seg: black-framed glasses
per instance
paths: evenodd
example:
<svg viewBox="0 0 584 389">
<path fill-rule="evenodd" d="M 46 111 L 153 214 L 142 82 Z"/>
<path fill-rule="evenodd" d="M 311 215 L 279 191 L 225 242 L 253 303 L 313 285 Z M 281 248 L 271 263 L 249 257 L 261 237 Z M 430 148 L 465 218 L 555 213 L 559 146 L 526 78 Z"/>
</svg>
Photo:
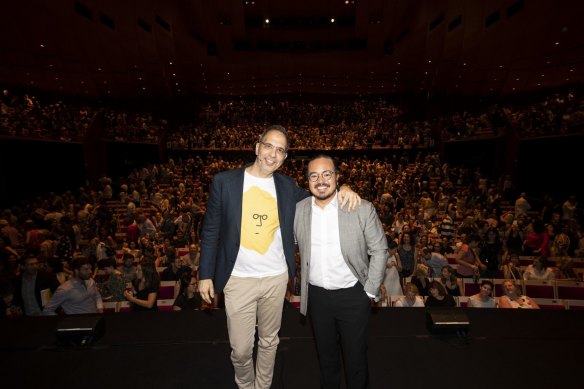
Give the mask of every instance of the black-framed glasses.
<svg viewBox="0 0 584 389">
<path fill-rule="evenodd" d="M 287 149 L 280 147 L 275 146 L 272 144 L 267 142 L 259 141 L 260 145 L 261 143 L 265 149 L 270 152 L 275 149 L 277 153 L 281 156 L 285 156 L 287 153 Z"/>
<path fill-rule="evenodd" d="M 319 174 L 320 173 L 313 172 L 308 174 L 308 179 L 312 182 L 316 182 L 321 175 L 325 181 L 329 181 L 333 176 L 335 173 L 334 171 L 326 170 Z"/>
</svg>

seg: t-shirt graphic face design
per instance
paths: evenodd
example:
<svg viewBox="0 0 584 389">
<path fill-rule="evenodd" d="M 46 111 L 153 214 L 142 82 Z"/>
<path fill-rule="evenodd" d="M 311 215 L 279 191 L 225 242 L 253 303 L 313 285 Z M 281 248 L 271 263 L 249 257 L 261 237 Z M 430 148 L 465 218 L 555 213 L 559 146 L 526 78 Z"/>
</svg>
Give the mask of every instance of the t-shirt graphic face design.
<svg viewBox="0 0 584 389">
<path fill-rule="evenodd" d="M 241 236 L 241 245 L 246 248 L 262 254 L 266 253 L 274 240 L 275 233 L 279 228 L 279 221 L 277 203 L 275 198 L 268 192 L 261 189 L 256 186 L 253 186 L 243 194 L 242 221 Z"/>
</svg>

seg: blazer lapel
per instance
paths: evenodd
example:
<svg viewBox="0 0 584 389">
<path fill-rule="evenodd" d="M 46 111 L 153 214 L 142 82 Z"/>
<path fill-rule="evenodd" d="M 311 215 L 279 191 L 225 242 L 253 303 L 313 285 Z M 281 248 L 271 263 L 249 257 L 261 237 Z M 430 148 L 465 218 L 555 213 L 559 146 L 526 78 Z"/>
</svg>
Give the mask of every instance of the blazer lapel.
<svg viewBox="0 0 584 389">
<path fill-rule="evenodd" d="M 285 203 L 290 200 L 287 197 L 287 193 L 282 190 L 282 186 L 281 184 L 280 177 L 277 173 L 273 175 L 277 198 L 278 214 L 279 218 L 280 226 L 285 225 L 286 220 L 286 216 L 283 207 Z"/>
<path fill-rule="evenodd" d="M 346 244 L 352 241 L 351 237 L 347 236 L 348 232 L 345 227 L 346 226 L 351 224 L 347 222 L 348 215 L 347 211 L 339 205 L 338 216 L 339 235 L 341 250 L 343 257 L 347 259 L 346 248 Z"/>
<path fill-rule="evenodd" d="M 233 184 L 233 189 L 231 194 L 233 201 L 233 213 L 235 220 L 234 220 L 238 232 L 241 233 L 241 226 L 242 204 L 243 195 L 244 179 L 244 174 L 245 170 L 243 167 L 235 177 Z"/>
<path fill-rule="evenodd" d="M 306 261 L 304 261 L 307 266 L 306 267 L 307 272 L 306 275 L 308 278 L 308 271 L 310 263 L 311 253 L 311 224 L 312 204 L 312 200 L 304 202 L 304 207 L 301 214 L 302 220 L 301 226 L 305 226 L 305 237 L 307 244 L 304 249 L 305 253 L 300 253 L 306 255 Z"/>
</svg>

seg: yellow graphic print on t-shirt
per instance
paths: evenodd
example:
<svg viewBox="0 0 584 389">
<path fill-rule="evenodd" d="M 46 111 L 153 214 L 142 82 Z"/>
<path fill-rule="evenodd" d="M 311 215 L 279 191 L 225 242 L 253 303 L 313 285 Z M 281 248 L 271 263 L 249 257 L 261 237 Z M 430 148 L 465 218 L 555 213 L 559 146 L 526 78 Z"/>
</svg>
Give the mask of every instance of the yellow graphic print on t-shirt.
<svg viewBox="0 0 584 389">
<path fill-rule="evenodd" d="M 270 193 L 255 186 L 253 186 L 243 194 L 242 211 L 241 245 L 246 248 L 257 252 L 264 255 L 268 250 L 274 239 L 274 235 L 279 227 L 279 221 L 277 204 L 276 200 Z"/>
</svg>

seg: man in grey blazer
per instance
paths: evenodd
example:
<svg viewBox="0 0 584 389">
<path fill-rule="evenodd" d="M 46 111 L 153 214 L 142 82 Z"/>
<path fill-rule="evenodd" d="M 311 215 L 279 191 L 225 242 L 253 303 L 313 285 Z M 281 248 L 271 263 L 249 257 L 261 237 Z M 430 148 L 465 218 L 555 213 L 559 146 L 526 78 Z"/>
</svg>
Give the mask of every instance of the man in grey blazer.
<svg viewBox="0 0 584 389">
<path fill-rule="evenodd" d="M 312 196 L 297 203 L 294 226 L 294 230 L 301 257 L 301 314 L 306 315 L 309 308 L 319 357 L 321 388 L 339 388 L 341 381 L 341 345 L 346 371 L 347 388 L 368 388 L 367 339 L 371 300 L 379 295 L 379 288 L 382 282 L 387 259 L 387 241 L 381 223 L 372 203 L 364 201 L 351 213 L 339 204 L 337 194 L 338 173 L 333 158 L 320 154 L 309 162 L 307 175 Z"/>
</svg>

